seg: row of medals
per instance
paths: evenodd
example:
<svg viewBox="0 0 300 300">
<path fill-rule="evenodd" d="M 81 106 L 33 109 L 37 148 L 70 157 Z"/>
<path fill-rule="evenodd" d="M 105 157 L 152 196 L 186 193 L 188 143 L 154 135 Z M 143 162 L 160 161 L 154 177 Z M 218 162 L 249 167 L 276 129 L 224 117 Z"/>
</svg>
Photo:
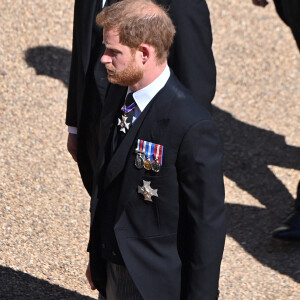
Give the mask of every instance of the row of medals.
<svg viewBox="0 0 300 300">
<path fill-rule="evenodd" d="M 145 169 L 149 171 L 151 170 L 157 173 L 160 171 L 161 166 L 157 159 L 155 159 L 152 163 L 149 156 L 146 160 L 146 156 L 144 152 L 137 150 L 136 149 L 137 156 L 136 154 L 135 162 L 135 166 L 139 169 L 145 168 Z"/>
</svg>

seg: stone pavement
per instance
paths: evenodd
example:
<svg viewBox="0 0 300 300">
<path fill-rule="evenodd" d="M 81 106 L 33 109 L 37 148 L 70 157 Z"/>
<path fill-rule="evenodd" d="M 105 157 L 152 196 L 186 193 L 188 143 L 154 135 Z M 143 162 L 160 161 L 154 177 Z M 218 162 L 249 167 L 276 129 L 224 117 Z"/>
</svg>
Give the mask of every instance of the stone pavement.
<svg viewBox="0 0 300 300">
<path fill-rule="evenodd" d="M 76 165 L 66 151 L 67 128 L 64 124 L 72 33 L 73 1 L 69 0 L 0 0 L 0 7 L 0 186 L 0 299 L 94 299 L 98 296 L 89 289 L 84 275 L 87 259 L 86 248 L 89 224 L 89 199 L 81 183 Z M 252 5 L 251 0 L 207 0 L 210 8 L 214 37 L 214 50 L 218 71 L 218 83 L 214 106 L 214 115 L 223 135 L 225 150 L 224 163 L 228 220 L 228 232 L 220 280 L 221 300 L 242 299 L 285 299 L 295 300 L 300 298 L 300 245 L 279 242 L 271 239 L 270 233 L 292 208 L 297 183 L 300 177 L 300 125 L 300 55 L 289 30 L 276 15 L 273 3 L 263 9 Z"/>
</svg>

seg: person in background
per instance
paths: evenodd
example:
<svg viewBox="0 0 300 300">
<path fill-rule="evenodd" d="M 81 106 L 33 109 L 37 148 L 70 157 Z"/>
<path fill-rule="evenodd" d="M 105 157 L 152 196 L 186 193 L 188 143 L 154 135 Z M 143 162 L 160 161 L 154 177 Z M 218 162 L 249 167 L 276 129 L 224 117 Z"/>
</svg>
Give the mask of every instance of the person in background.
<svg viewBox="0 0 300 300">
<path fill-rule="evenodd" d="M 291 30 L 299 50 L 300 50 L 300 0 L 274 0 L 275 7 L 278 14 L 281 19 Z M 300 242 L 300 180 L 298 183 L 297 194 L 296 198 L 293 212 L 286 218 L 282 225 L 275 229 L 272 234 L 273 237 L 278 239 L 295 242 Z M 252 0 L 254 5 L 265 7 L 269 2 L 265 0 Z"/>
</svg>

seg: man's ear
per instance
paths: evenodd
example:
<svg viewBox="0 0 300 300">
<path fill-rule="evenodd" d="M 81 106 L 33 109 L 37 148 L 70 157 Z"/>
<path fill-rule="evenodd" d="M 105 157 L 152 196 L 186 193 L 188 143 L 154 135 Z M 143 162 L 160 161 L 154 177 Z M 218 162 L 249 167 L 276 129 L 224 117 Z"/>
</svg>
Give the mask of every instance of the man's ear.
<svg viewBox="0 0 300 300">
<path fill-rule="evenodd" d="M 142 58 L 142 63 L 144 64 L 148 61 L 151 56 L 153 51 L 151 46 L 148 44 L 144 43 L 139 46 L 139 51 L 141 52 Z"/>
</svg>

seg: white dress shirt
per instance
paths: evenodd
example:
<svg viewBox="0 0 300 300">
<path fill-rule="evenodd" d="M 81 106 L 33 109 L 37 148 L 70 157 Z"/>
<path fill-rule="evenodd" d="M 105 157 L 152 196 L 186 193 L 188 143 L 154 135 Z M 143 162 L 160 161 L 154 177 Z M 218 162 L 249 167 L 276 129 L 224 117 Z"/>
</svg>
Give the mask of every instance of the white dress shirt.
<svg viewBox="0 0 300 300">
<path fill-rule="evenodd" d="M 135 121 L 146 107 L 149 103 L 160 90 L 164 87 L 170 76 L 170 70 L 168 66 L 166 66 L 166 67 L 162 73 L 151 83 L 147 86 L 133 93 L 133 97 L 137 105 L 137 106 L 134 110 L 134 114 L 132 122 L 133 124 Z M 127 93 L 127 94 L 131 92 L 132 92 L 129 87 Z"/>
</svg>

